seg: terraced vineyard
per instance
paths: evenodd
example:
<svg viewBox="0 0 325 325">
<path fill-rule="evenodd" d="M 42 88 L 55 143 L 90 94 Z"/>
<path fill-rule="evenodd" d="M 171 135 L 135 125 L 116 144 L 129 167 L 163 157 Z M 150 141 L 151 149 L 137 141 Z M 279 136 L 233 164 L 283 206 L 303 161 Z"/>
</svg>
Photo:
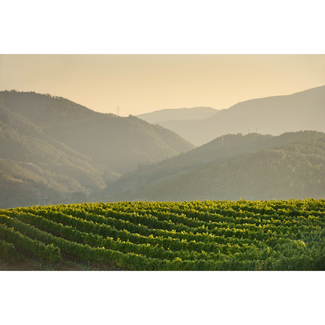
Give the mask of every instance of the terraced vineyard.
<svg viewBox="0 0 325 325">
<path fill-rule="evenodd" d="M 203 201 L 181 202 L 141 202 L 91 203 L 49 206 L 37 206 L 0 210 L 0 254 L 3 259 L 13 261 L 16 255 L 25 255 L 59 269 L 61 261 L 71 261 L 88 265 L 96 265 L 100 268 L 118 270 L 325 270 L 325 200 L 306 199 L 304 200 L 256 201 Z"/>
</svg>

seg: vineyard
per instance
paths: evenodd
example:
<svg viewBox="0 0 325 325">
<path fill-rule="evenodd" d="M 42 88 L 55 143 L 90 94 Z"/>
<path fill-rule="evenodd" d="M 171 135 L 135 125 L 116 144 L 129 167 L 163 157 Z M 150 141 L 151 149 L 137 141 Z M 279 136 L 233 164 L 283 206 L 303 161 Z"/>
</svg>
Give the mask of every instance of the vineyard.
<svg viewBox="0 0 325 325">
<path fill-rule="evenodd" d="M 0 210 L 0 258 L 11 263 L 19 256 L 26 256 L 51 266 L 59 271 L 61 261 L 71 261 L 85 265 L 95 265 L 100 269 L 125 270 L 325 270 L 325 200 L 317 199 L 292 200 L 271 201 L 202 201 L 180 202 L 141 202 L 89 203 L 48 206 L 40 206 L 24 207 Z"/>
</svg>

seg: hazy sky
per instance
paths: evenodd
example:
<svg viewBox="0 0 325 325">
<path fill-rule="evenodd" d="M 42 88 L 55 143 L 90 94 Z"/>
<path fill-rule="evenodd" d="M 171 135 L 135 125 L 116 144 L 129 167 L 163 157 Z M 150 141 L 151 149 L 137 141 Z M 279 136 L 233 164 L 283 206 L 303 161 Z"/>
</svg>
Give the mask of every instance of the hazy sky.
<svg viewBox="0 0 325 325">
<path fill-rule="evenodd" d="M 66 98 L 99 112 L 116 113 L 118 105 L 122 116 L 135 115 L 161 109 L 202 106 L 208 106 L 218 109 L 226 109 L 240 101 L 276 95 L 285 95 L 320 86 L 325 85 L 325 55 L 257 55 L 220 55 L 189 55 L 150 55 L 132 54 L 118 55 L 18 55 L 0 55 L 0 90 L 34 91 L 38 93 L 45 93 Z"/>
</svg>

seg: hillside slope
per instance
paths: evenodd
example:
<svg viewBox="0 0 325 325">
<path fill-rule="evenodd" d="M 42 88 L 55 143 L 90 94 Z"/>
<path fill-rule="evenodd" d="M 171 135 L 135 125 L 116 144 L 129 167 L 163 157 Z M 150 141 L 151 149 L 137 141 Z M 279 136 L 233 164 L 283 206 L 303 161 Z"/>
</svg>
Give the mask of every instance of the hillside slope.
<svg viewBox="0 0 325 325">
<path fill-rule="evenodd" d="M 4 105 L 14 112 L 21 115 L 42 128 L 43 132 L 76 151 L 91 158 L 92 164 L 105 169 L 110 169 L 121 174 L 136 168 L 139 163 L 149 163 L 156 162 L 193 149 L 193 145 L 189 143 L 176 134 L 161 127 L 152 125 L 132 116 L 125 118 L 109 114 L 99 113 L 60 97 L 55 97 L 33 93 L 15 92 L 1 92 Z"/>
<path fill-rule="evenodd" d="M 189 150 L 195 147 L 181 138 L 176 134 L 159 126 L 152 125 L 135 117 L 122 118 L 109 114 L 98 113 L 63 98 L 29 92 L 4 91 L 0 93 L 0 169 L 2 182 L 1 186 L 2 192 L 8 186 L 17 192 L 18 199 L 13 201 L 25 204 L 24 197 L 28 196 L 28 191 L 21 188 L 29 188 L 38 193 L 42 187 L 41 197 L 45 198 L 44 188 L 55 191 L 56 195 L 67 193 L 80 192 L 87 194 L 105 188 L 107 183 L 119 177 L 124 173 L 137 168 L 139 164 L 145 164 L 159 161 Z M 0 198 L 1 203 L 8 201 L 7 195 L 3 194 Z M 15 186 L 16 182 L 23 182 L 26 186 Z"/>
<path fill-rule="evenodd" d="M 56 204 L 64 201 L 69 197 L 68 193 L 81 192 L 88 194 L 94 189 L 100 190 L 106 187 L 102 172 L 98 170 L 91 165 L 91 158 L 75 151 L 61 142 L 57 141 L 46 134 L 40 125 L 37 125 L 21 115 L 14 112 L 4 106 L 0 96 L 0 207 L 12 207 L 21 205 L 38 204 Z M 109 176 L 113 177 L 114 173 L 112 171 Z M 107 169 L 106 174 L 110 174 Z"/>
<path fill-rule="evenodd" d="M 242 197 L 249 200 L 282 199 L 313 197 L 325 197 L 325 133 L 310 131 L 286 133 L 280 136 L 264 136 L 256 134 L 245 135 L 230 135 L 219 138 L 190 152 L 149 167 L 144 167 L 124 176 L 111 185 L 109 189 L 103 190 L 103 199 L 114 200 L 182 201 L 195 200 L 237 200 Z"/>
<path fill-rule="evenodd" d="M 303 200 L 255 201 L 239 200 L 234 202 L 220 201 L 164 202 L 145 202 L 89 203 L 9 209 L 5 210 L 0 209 L 0 270 L 18 269 L 85 270 L 190 271 L 289 271 L 317 271 L 325 270 L 325 239 L 324 200 L 307 199 Z"/>
</svg>

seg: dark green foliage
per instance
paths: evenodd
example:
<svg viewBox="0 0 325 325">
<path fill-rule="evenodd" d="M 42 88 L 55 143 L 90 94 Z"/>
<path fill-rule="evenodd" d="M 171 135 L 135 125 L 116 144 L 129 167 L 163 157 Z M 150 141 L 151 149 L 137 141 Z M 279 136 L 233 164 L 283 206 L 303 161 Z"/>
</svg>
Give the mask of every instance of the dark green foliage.
<svg viewBox="0 0 325 325">
<path fill-rule="evenodd" d="M 32 239 L 25 235 L 18 232 L 13 229 L 6 226 L 7 223 L 11 225 L 13 220 L 4 221 L 2 216 L 0 216 L 1 220 L 0 229 L 0 238 L 2 238 L 8 242 L 12 242 L 18 250 L 19 249 L 22 253 L 27 254 L 45 261 L 55 264 L 59 263 L 61 261 L 61 257 L 60 250 L 56 247 L 51 245 L 47 245 L 41 242 L 36 239 Z M 26 228 L 29 226 L 25 226 L 22 223 L 21 228 Z M 33 231 L 37 233 L 37 230 Z"/>
<path fill-rule="evenodd" d="M 10 243 L 0 239 L 0 257 L 6 261 L 7 262 L 14 262 L 14 261 L 19 255 L 15 248 L 13 243 Z"/>
<path fill-rule="evenodd" d="M 0 239 L 7 241 L 0 244 L 2 255 L 6 255 L 7 243 L 12 243 L 24 252 L 44 260 L 55 261 L 60 251 L 68 258 L 75 260 L 103 264 L 126 270 L 287 270 L 325 270 L 325 236 L 324 232 L 325 220 L 325 200 L 306 199 L 305 200 L 255 201 L 240 200 L 236 201 L 148 202 L 88 203 L 39 207 L 33 207 L 2 210 L 0 217 Z"/>
</svg>

